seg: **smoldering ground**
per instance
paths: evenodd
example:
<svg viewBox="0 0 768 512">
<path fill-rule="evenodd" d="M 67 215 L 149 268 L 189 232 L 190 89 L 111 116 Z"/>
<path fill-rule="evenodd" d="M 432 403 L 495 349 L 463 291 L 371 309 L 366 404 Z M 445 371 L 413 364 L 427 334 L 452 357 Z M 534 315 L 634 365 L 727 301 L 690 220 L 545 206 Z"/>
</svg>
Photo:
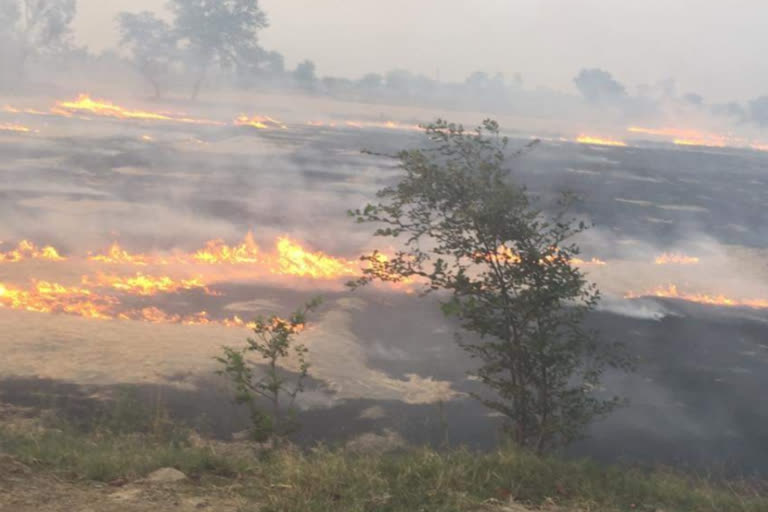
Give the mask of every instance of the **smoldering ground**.
<svg viewBox="0 0 768 512">
<path fill-rule="evenodd" d="M 754 399 L 766 383 L 768 310 L 744 304 L 766 299 L 766 194 L 763 173 L 768 157 L 754 151 L 676 149 L 653 147 L 604 148 L 562 142 L 546 143 L 512 162 L 514 176 L 549 205 L 558 191 L 573 190 L 580 199 L 573 212 L 596 226 L 580 238 L 584 268 L 605 293 L 603 308 L 589 319 L 607 340 L 624 341 L 642 360 L 636 375 L 608 375 L 605 391 L 628 395 L 631 405 L 594 428 L 594 440 L 577 446 L 574 452 L 616 457 L 641 454 L 649 461 L 738 461 L 744 468 L 767 469 L 754 455 L 765 440 L 758 426 L 764 424 L 768 406 Z M 345 212 L 374 199 L 376 189 L 395 182 L 399 173 L 391 160 L 360 154 L 362 148 L 385 152 L 421 145 L 419 131 L 360 124 L 371 119 L 370 107 L 342 112 L 352 123 L 308 125 L 327 106 L 303 100 L 297 104 L 272 104 L 268 114 L 284 113 L 286 128 L 261 129 L 230 124 L 239 107 L 200 107 L 195 116 L 227 121 L 223 127 L 98 118 L 4 115 L 39 130 L 31 133 L 0 132 L 0 150 L 4 157 L 0 174 L 0 238 L 12 245 L 23 239 L 55 246 L 69 260 L 62 262 L 27 261 L 0 264 L 0 282 L 23 285 L 33 279 L 78 284 L 81 276 L 102 270 L 84 257 L 117 241 L 131 253 L 189 254 L 215 238 L 235 246 L 251 229 L 261 250 L 269 251 L 279 236 L 289 236 L 307 249 L 349 261 L 377 245 L 367 228 L 351 222 Z M 408 424 L 399 426 L 410 439 L 422 439 L 418 417 L 434 417 L 436 404 L 445 400 L 452 441 L 484 445 L 499 424 L 463 395 L 475 385 L 464 373 L 472 364 L 453 342 L 454 325 L 439 314 L 433 299 L 422 300 L 396 289 L 378 288 L 350 294 L 339 279 L 312 279 L 219 266 L 197 271 L 208 272 L 215 295 L 193 291 L 124 300 L 182 315 L 204 310 L 213 318 L 287 311 L 315 293 L 329 299 L 306 338 L 311 351 L 313 389 L 304 402 L 306 439 L 317 439 L 347 421 L 359 432 L 358 416 L 368 407 L 380 405 L 385 413 L 363 422 L 365 428 L 396 428 L 393 418 L 407 409 Z M 0 310 L 2 359 L 0 372 L 9 379 L 44 378 L 79 386 L 150 385 L 175 387 L 183 397 L 194 398 L 199 383 L 216 369 L 212 358 L 222 345 L 239 343 L 248 330 L 212 325 L 160 325 L 131 320 L 99 320 L 7 309 Z M 655 263 L 664 252 L 696 257 L 697 263 Z M 194 400 L 178 400 L 175 408 L 200 413 Z M 171 266 L 143 269 L 183 275 L 187 269 Z M 15 386 L 7 399 L 21 401 L 28 389 Z M 674 285 L 680 296 L 653 294 Z M 221 433 L 243 424 L 219 425 Z M 128 273 L 137 270 L 111 267 L 110 271 Z M 402 126 L 411 119 L 398 112 Z M 32 105 L 50 100 L 27 98 Z"/>
</svg>

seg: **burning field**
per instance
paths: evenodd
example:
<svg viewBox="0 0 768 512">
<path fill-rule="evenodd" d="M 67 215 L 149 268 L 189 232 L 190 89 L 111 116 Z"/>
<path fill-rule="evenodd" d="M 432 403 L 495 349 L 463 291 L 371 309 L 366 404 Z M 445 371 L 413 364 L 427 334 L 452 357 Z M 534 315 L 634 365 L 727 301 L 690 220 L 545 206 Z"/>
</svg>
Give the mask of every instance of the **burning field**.
<svg viewBox="0 0 768 512">
<path fill-rule="evenodd" d="M 56 100 L 30 98 L 0 101 L 0 195 L 0 326 L 1 370 L 5 376 L 46 378 L 85 384 L 150 383 L 187 387 L 214 370 L 212 358 L 223 345 L 243 341 L 256 315 L 286 312 L 315 294 L 328 299 L 315 325 L 305 333 L 316 383 L 303 406 L 309 409 L 335 406 L 351 399 L 424 406 L 443 400 L 458 402 L 473 385 L 463 374 L 468 362 L 452 342 L 452 330 L 429 299 L 418 300 L 413 282 L 352 292 L 343 285 L 361 273 L 360 253 L 375 248 L 392 252 L 347 218 L 346 211 L 370 201 L 377 190 L 397 178 L 390 161 L 359 153 L 362 148 L 388 153 L 418 143 L 421 130 L 411 117 L 301 110 L 270 97 L 258 102 L 268 110 L 245 104 L 180 108 L 145 106 L 83 94 Z M 768 415 L 768 410 L 749 410 L 738 397 L 764 383 L 768 367 L 768 245 L 768 189 L 764 171 L 768 155 L 753 150 L 722 150 L 727 146 L 755 147 L 753 140 L 730 141 L 684 130 L 629 127 L 623 137 L 600 136 L 586 128 L 579 136 L 548 142 L 520 159 L 516 175 L 546 201 L 562 189 L 574 190 L 582 199 L 575 213 L 596 225 L 579 240 L 584 252 L 572 261 L 598 283 L 605 300 L 592 321 L 607 337 L 630 343 L 650 363 L 634 376 L 609 378 L 609 386 L 630 395 L 634 405 L 611 421 L 636 426 L 638 441 L 656 447 L 680 437 L 705 443 L 730 430 L 740 446 L 749 446 L 753 433 L 730 409 Z M 729 404 L 713 411 L 695 399 L 686 378 Z M 667 142 L 663 147 L 632 143 L 639 136 Z M 468 427 L 461 440 L 474 443 L 478 431 Z M 647 418 L 662 415 L 664 425 L 650 425 Z M 610 438 L 612 424 L 597 426 Z"/>
</svg>

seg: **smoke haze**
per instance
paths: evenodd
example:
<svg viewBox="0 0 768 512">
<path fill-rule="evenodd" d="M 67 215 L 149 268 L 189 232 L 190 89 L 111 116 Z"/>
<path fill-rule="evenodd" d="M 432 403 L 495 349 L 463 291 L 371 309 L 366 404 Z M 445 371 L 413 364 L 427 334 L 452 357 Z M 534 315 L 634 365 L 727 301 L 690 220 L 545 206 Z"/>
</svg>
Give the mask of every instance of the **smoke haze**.
<svg viewBox="0 0 768 512">
<path fill-rule="evenodd" d="M 768 404 L 753 400 L 768 378 L 768 177 L 768 72 L 757 49 L 765 46 L 766 2 L 740 0 L 723 9 L 719 2 L 633 2 L 485 1 L 263 0 L 270 27 L 242 38 L 236 51 L 196 52 L 193 29 L 178 41 L 169 36 L 174 19 L 160 0 L 79 0 L 72 43 L 65 37 L 29 48 L 10 29 L 0 32 L 10 43 L 0 49 L 0 241 L 0 339 L 0 372 L 22 378 L 39 377 L 91 385 L 145 383 L 189 389 L 215 369 L 212 357 L 222 344 L 243 339 L 247 319 L 262 313 L 285 312 L 315 292 L 329 297 L 309 339 L 315 380 L 306 408 L 333 408 L 357 400 L 376 407 L 413 407 L 417 416 L 436 402 L 450 399 L 459 441 L 482 444 L 492 437 L 484 409 L 463 400 L 477 386 L 464 375 L 471 363 L 452 340 L 456 325 L 444 319 L 433 301 L 419 301 L 408 286 L 380 287 L 350 296 L 343 283 L 359 272 L 358 256 L 382 242 L 346 216 L 347 209 L 364 206 L 380 188 L 397 182 L 399 172 L 392 160 L 361 154 L 362 148 L 388 154 L 425 143 L 420 125 L 439 117 L 473 126 L 488 116 L 498 120 L 514 150 L 540 138 L 537 149 L 511 161 L 514 178 L 539 197 L 545 212 L 565 190 L 576 193 L 575 216 L 595 226 L 580 237 L 580 266 L 604 293 L 600 309 L 588 320 L 609 339 L 627 342 L 643 359 L 637 376 L 611 375 L 606 387 L 637 402 L 597 428 L 610 448 L 636 443 L 640 456 L 697 460 L 723 454 L 768 472 L 765 461 L 755 459 Z M 155 288 L 129 287 L 123 280 L 152 278 Z M 598 453 L 606 444 L 582 446 L 584 453 Z M 172 293 L 155 293 L 159 282 L 171 287 Z M 148 8 L 157 16 L 130 16 Z M 203 284 L 178 287 L 196 278 Z"/>
<path fill-rule="evenodd" d="M 310 0 L 266 0 L 261 2 L 272 23 L 262 36 L 265 47 L 283 52 L 291 68 L 306 57 L 316 62 L 323 74 L 355 78 L 369 72 L 400 68 L 449 81 L 461 81 L 473 71 L 500 72 L 509 78 L 519 72 L 530 87 L 542 86 L 565 92 L 574 92 L 572 79 L 582 67 L 608 69 L 622 82 L 636 86 L 674 78 L 682 92 L 697 92 L 713 102 L 744 101 L 764 94 L 768 73 L 759 50 L 767 44 L 762 20 L 768 19 L 768 5 L 760 0 L 738 0 L 727 7 L 715 0 L 705 0 L 694 3 L 653 0 L 616 4 L 599 0 L 564 2 L 558 0 L 484 1 L 480 4 L 458 0 L 389 1 L 365 0 L 332 0 L 317 2 Z M 81 0 L 76 25 L 79 41 L 98 51 L 115 45 L 117 37 L 113 22 L 118 11 L 162 10 L 165 0 Z"/>
</svg>

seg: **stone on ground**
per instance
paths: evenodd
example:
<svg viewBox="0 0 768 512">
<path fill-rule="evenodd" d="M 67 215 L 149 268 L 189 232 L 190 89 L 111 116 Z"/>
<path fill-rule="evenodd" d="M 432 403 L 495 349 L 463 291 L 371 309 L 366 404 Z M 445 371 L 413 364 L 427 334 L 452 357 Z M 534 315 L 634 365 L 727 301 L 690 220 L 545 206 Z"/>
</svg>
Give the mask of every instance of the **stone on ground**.
<svg viewBox="0 0 768 512">
<path fill-rule="evenodd" d="M 145 481 L 155 483 L 173 483 L 186 480 L 187 476 L 182 472 L 173 468 L 166 467 L 157 470 L 148 475 Z"/>
</svg>

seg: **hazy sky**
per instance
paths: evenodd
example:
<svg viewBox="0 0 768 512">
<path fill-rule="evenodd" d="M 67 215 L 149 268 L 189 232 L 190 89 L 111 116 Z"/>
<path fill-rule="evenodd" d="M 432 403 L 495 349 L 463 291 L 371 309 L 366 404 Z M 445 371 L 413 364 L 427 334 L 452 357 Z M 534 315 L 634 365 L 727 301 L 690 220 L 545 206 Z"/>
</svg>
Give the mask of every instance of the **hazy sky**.
<svg viewBox="0 0 768 512">
<path fill-rule="evenodd" d="M 765 22 L 768 18 L 768 0 L 543 0 L 261 0 L 261 4 L 270 17 L 271 27 L 263 32 L 262 45 L 283 53 L 289 66 L 306 57 L 316 62 L 319 74 L 357 77 L 368 71 L 382 72 L 396 67 L 448 80 L 461 80 L 472 71 L 501 72 L 508 76 L 520 71 L 528 87 L 542 85 L 562 90 L 573 90 L 571 80 L 582 67 L 602 67 L 633 91 L 636 85 L 676 77 L 679 92 L 697 91 L 711 101 L 742 100 L 768 93 L 768 61 L 764 58 L 768 42 Z M 79 0 L 80 12 L 76 25 L 79 40 L 95 50 L 114 45 L 117 36 L 113 15 L 122 10 L 161 9 L 166 0 Z"/>
</svg>

